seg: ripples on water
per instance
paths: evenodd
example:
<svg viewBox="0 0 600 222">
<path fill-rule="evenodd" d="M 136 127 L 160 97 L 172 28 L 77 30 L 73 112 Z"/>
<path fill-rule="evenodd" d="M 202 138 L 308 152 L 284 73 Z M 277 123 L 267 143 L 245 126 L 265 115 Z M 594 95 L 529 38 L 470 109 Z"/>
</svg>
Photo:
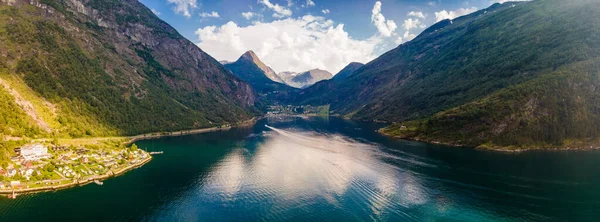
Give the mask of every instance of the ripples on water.
<svg viewBox="0 0 600 222">
<path fill-rule="evenodd" d="M 259 125 L 247 131 L 222 132 L 177 138 L 156 139 L 157 149 L 166 151 L 144 167 L 117 178 L 106 181 L 104 186 L 88 186 L 58 192 L 23 196 L 14 201 L 0 200 L 0 221 L 62 220 L 77 219 L 164 221 L 431 221 L 503 221 L 596 220 L 600 214 L 600 180 L 598 176 L 600 153 L 539 153 L 509 154 L 486 152 L 383 139 L 376 134 L 341 121 L 334 124 L 317 124 L 308 126 L 293 122 L 276 123 L 276 128 Z M 155 141 L 140 142 L 141 147 L 154 147 Z"/>
<path fill-rule="evenodd" d="M 322 134 L 310 132 L 285 130 L 270 127 L 271 131 L 263 131 L 264 140 L 259 145 L 255 153 L 241 146 L 230 153 L 214 167 L 202 186 L 191 195 L 184 195 L 184 198 L 205 198 L 226 207 L 236 208 L 240 205 L 258 205 L 262 208 L 252 212 L 255 216 L 268 215 L 268 219 L 283 220 L 297 217 L 299 213 L 311 213 L 323 219 L 330 215 L 310 211 L 328 206 L 334 209 L 322 209 L 326 212 L 348 213 L 347 218 L 380 220 L 391 215 L 398 217 L 411 218 L 409 214 L 404 213 L 401 209 L 426 203 L 431 197 L 422 189 L 419 179 L 409 172 L 400 172 L 397 167 L 381 161 L 380 158 L 389 158 L 406 161 L 412 164 L 429 165 L 414 159 L 405 159 L 380 152 L 377 145 L 364 143 L 339 135 Z M 174 208 L 188 209 L 189 206 L 174 205 Z M 178 202 L 190 202 L 184 199 Z M 304 208 L 301 212 L 294 211 Z M 177 212 L 177 209 L 167 210 Z"/>
</svg>

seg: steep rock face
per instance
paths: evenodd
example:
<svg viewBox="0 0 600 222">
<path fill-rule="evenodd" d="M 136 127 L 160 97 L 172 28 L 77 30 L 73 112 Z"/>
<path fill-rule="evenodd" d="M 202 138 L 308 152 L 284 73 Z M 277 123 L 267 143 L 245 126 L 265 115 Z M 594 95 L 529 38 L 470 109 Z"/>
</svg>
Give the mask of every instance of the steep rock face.
<svg viewBox="0 0 600 222">
<path fill-rule="evenodd" d="M 283 82 L 275 72 L 268 66 L 263 63 L 254 52 L 249 51 L 244 54 L 235 62 L 224 65 L 228 69 L 235 75 L 248 83 L 261 94 L 268 94 L 277 91 L 295 91 L 294 89 L 280 82 Z"/>
<path fill-rule="evenodd" d="M 333 75 L 327 71 L 318 69 L 313 69 L 308 71 L 300 73 L 286 72 L 280 74 L 287 85 L 297 88 L 306 88 L 320 81 L 331 79 Z"/>
<path fill-rule="evenodd" d="M 298 99 L 298 103 L 318 105 L 330 104 L 333 111 L 351 118 L 392 122 L 398 122 L 393 129 L 385 131 L 391 135 L 457 144 L 500 146 L 547 146 L 566 147 L 569 141 L 581 141 L 599 137 L 597 128 L 589 124 L 578 124 L 583 118 L 598 126 L 597 109 L 580 101 L 594 101 L 587 91 L 576 91 L 578 85 L 595 88 L 595 84 L 588 85 L 580 79 L 595 79 L 599 69 L 591 63 L 580 69 L 578 64 L 593 61 L 600 56 L 600 4 L 591 0 L 542 0 L 526 2 L 507 2 L 452 20 L 441 21 L 426 30 L 410 42 L 401 45 L 367 64 L 345 80 L 319 89 L 326 93 L 311 93 Z M 558 70 L 563 70 L 561 77 L 550 78 Z M 550 91 L 542 90 L 544 85 L 557 87 Z M 524 104 L 531 104 L 531 111 L 523 110 Z M 567 84 L 555 84 L 551 81 L 571 81 Z M 538 91 L 526 91 L 524 84 Z M 496 111 L 502 112 L 501 116 L 491 115 Z M 526 137 L 513 136 L 520 133 Z"/>
<path fill-rule="evenodd" d="M 135 0 L 125 0 L 118 3 L 106 0 L 90 0 L 86 1 L 70 0 L 70 6 L 84 12 L 91 12 L 92 16 L 100 26 L 107 26 L 103 31 L 104 35 L 101 41 L 120 46 L 127 46 L 146 62 L 156 61 L 175 76 L 168 78 L 164 72 L 162 78 L 173 88 L 191 92 L 204 91 L 208 88 L 219 90 L 237 102 L 247 107 L 252 106 L 254 102 L 253 94 L 247 95 L 249 91 L 248 85 L 234 78 L 213 58 L 204 52 L 193 43 L 179 35 L 176 30 L 153 15 L 150 10 Z M 125 57 L 134 56 L 125 50 L 121 55 Z M 148 52 L 152 58 L 144 58 Z"/>
<path fill-rule="evenodd" d="M 250 50 L 241 56 L 238 60 L 238 62 L 246 62 L 255 64 L 264 74 L 267 77 L 273 81 L 280 83 L 283 83 L 283 80 L 268 66 L 262 62 L 259 58 L 254 52 Z"/>
<path fill-rule="evenodd" d="M 0 64 L 4 64 L 0 69 L 5 76 L 0 78 L 10 81 L 9 87 L 14 87 L 30 94 L 30 98 L 38 98 L 48 106 L 38 106 L 35 110 L 43 115 L 52 127 L 51 133 L 79 137 L 137 133 L 195 128 L 239 121 L 251 117 L 255 111 L 254 105 L 256 98 L 255 92 L 248 84 L 233 75 L 214 59 L 180 35 L 170 26 L 158 18 L 147 8 L 136 0 L 113 1 L 109 0 L 62 0 L 54 1 L 16 0 L 0 3 Z"/>
</svg>

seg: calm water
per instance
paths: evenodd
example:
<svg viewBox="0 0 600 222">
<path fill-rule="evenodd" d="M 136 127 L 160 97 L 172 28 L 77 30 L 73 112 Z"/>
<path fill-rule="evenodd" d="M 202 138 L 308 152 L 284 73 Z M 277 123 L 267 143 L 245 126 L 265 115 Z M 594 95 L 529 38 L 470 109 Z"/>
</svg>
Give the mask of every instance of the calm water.
<svg viewBox="0 0 600 222">
<path fill-rule="evenodd" d="M 374 133 L 375 127 L 337 119 L 306 119 L 263 120 L 253 127 L 206 134 L 138 142 L 139 147 L 165 152 L 143 167 L 116 178 L 105 181 L 104 186 L 91 185 L 62 191 L 21 196 L 16 200 L 0 199 L 0 221 L 139 221 L 228 221 L 232 220 L 257 221 L 520 221 L 600 221 L 600 152 L 533 152 L 510 154 L 431 145 L 413 142 L 391 140 Z"/>
</svg>

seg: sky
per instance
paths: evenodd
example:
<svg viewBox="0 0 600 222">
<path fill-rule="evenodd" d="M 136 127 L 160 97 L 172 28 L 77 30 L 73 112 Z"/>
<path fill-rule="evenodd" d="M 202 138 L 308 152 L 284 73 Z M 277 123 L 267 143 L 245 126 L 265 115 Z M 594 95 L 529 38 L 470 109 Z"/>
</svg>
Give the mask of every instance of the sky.
<svg viewBox="0 0 600 222">
<path fill-rule="evenodd" d="M 497 2 L 503 3 L 508 0 L 327 0 L 139 0 L 158 16 L 176 29 L 184 36 L 219 61 L 235 61 L 246 51 L 253 50 L 263 61 L 277 72 L 290 71 L 301 72 L 316 68 L 323 69 L 335 74 L 351 62 L 359 62 L 366 63 L 401 44 L 411 40 L 428 27 L 444 19 L 452 19 L 485 8 Z"/>
</svg>

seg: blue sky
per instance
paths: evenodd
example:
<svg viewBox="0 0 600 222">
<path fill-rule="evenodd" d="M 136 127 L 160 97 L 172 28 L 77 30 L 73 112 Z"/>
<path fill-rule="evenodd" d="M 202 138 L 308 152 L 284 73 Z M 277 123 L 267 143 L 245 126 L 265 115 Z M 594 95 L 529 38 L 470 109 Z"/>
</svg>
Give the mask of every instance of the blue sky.
<svg viewBox="0 0 600 222">
<path fill-rule="evenodd" d="M 262 60 L 277 72 L 288 71 L 299 72 L 314 68 L 320 68 L 335 73 L 351 62 L 367 62 L 405 42 L 412 39 L 427 27 L 442 19 L 451 19 L 487 7 L 502 0 L 329 0 L 139 0 L 162 19 L 177 29 L 180 33 L 217 59 L 232 61 L 248 50 L 254 50 Z"/>
</svg>

